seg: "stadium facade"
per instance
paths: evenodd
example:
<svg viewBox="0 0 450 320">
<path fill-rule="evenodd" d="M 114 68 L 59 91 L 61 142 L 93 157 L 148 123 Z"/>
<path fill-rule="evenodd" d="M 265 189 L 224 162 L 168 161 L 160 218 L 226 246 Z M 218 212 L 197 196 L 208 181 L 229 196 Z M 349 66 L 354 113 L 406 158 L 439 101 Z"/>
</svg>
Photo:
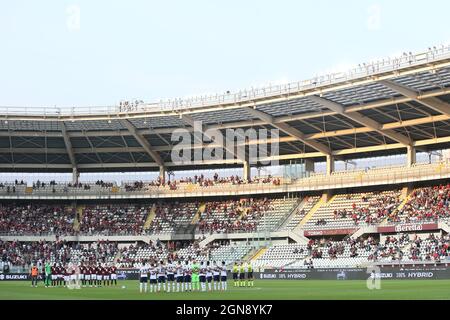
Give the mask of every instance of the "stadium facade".
<svg viewBox="0 0 450 320">
<path fill-rule="evenodd" d="M 41 241 L 93 244 L 102 248 L 106 239 L 117 246 L 102 258 L 115 262 L 132 268 L 142 259 L 165 259 L 174 254 L 184 259 L 190 256 L 228 261 L 246 260 L 261 268 L 317 268 L 366 266 L 375 263 L 446 263 L 448 238 L 450 227 L 450 160 L 443 154 L 438 162 L 416 163 L 417 152 L 440 152 L 450 148 L 450 47 L 440 47 L 415 55 L 411 54 L 362 65 L 345 73 L 322 76 L 307 81 L 186 100 L 178 99 L 151 104 L 141 102 L 111 107 L 62 109 L 48 108 L 3 108 L 0 117 L 0 171 L 5 172 L 73 172 L 73 183 L 2 183 L 0 187 L 1 211 L 0 237 L 5 253 L 10 242 L 31 243 Z M 79 182 L 80 172 L 159 171 L 160 180 L 151 182 L 138 181 L 119 184 L 104 182 L 89 184 Z M 406 162 L 401 166 L 335 171 L 335 162 L 399 154 L 406 155 Z M 251 168 L 275 163 L 288 166 L 294 163 L 301 165 L 301 175 L 287 175 L 280 177 L 251 177 Z M 181 162 L 173 160 L 173 151 L 180 141 L 172 136 L 178 130 L 188 134 L 192 151 Z M 242 177 L 205 179 L 199 177 L 202 169 L 242 168 Z M 227 137 L 227 130 L 240 130 L 233 138 L 237 145 L 220 144 L 210 135 L 197 136 L 197 127 L 203 133 L 213 131 Z M 170 181 L 167 172 L 190 169 L 200 172 L 194 180 Z M 252 159 L 248 151 L 255 146 L 266 145 L 270 152 L 259 152 Z M 314 172 L 317 162 L 326 162 L 326 173 Z M 248 133 L 248 129 L 266 133 L 264 139 Z M 417 241 L 432 246 L 430 250 L 417 249 Z M 215 156 L 207 160 L 202 156 L 213 148 Z M 74 257 L 84 251 L 72 249 Z M 151 243 L 163 243 L 157 250 Z M 239 154 L 239 145 L 245 152 Z"/>
</svg>

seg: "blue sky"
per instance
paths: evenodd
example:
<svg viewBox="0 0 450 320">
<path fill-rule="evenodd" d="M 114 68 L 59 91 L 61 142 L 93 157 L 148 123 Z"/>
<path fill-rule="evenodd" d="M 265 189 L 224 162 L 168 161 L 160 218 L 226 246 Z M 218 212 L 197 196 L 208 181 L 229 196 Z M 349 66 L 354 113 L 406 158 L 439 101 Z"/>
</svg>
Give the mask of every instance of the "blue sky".
<svg viewBox="0 0 450 320">
<path fill-rule="evenodd" d="M 449 0 L 414 1 L 398 0 L 393 1 L 331 0 L 299 1 L 234 1 L 193 0 L 187 1 L 92 0 L 66 1 L 12 1 L 0 0 L 0 106 L 71 106 L 112 105 L 123 99 L 140 99 L 150 102 L 163 98 L 182 97 L 207 93 L 219 93 L 272 83 L 309 79 L 317 74 L 348 68 L 348 66 L 406 51 L 419 51 L 433 45 L 450 43 Z"/>
</svg>

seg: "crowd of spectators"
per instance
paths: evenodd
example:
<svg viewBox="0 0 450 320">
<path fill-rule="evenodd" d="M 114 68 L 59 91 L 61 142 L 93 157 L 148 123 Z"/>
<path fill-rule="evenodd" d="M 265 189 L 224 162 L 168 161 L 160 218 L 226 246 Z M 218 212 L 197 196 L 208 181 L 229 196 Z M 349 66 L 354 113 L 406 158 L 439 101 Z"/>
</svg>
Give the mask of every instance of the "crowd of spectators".
<svg viewBox="0 0 450 320">
<path fill-rule="evenodd" d="M 96 205 L 84 207 L 80 223 L 80 233 L 88 235 L 139 235 L 143 234 L 143 227 L 149 211 L 150 207 L 146 205 L 109 205 Z"/>
<path fill-rule="evenodd" d="M 397 208 L 400 203 L 400 196 L 398 192 L 391 192 L 389 193 L 373 193 L 370 197 L 365 194 L 361 195 L 361 201 L 356 201 L 352 203 L 351 208 L 336 209 L 333 211 L 334 219 L 351 218 L 356 226 L 361 222 L 365 222 L 367 224 L 372 224 L 379 223 L 386 218 L 390 216 L 393 211 Z M 352 195 L 348 194 L 346 199 L 351 199 Z"/>
<path fill-rule="evenodd" d="M 199 206 L 198 202 L 192 202 L 194 203 L 186 202 L 161 202 L 156 205 L 155 212 L 155 216 L 150 225 L 147 231 L 149 233 L 154 233 L 169 232 L 173 231 L 180 225 L 184 223 L 190 222 L 197 211 Z"/>
<path fill-rule="evenodd" d="M 73 224 L 75 216 L 74 208 L 57 205 L 45 205 L 36 203 L 34 204 L 20 205 L 16 204 L 0 205 L 0 233 L 12 235 L 45 235 L 49 234 L 64 235 L 70 235 L 74 233 Z"/>
<path fill-rule="evenodd" d="M 431 187 L 420 188 L 413 191 L 404 207 L 398 212 L 389 217 L 389 221 L 394 222 L 404 222 L 408 223 L 430 221 L 436 222 L 439 219 L 445 219 L 450 217 L 450 184 L 442 185 Z"/>
<path fill-rule="evenodd" d="M 205 210 L 202 214 L 199 223 L 199 231 L 203 233 L 220 233 L 243 232 L 252 232 L 256 231 L 258 222 L 264 214 L 266 212 L 273 210 L 272 200 L 267 198 L 251 198 L 247 199 L 220 201 L 208 202 Z"/>
<path fill-rule="evenodd" d="M 60 239 L 50 242 L 44 241 L 26 242 L 10 241 L 4 241 L 0 240 L 0 261 L 5 265 L 14 266 L 28 269 L 34 263 L 41 262 L 60 263 L 65 264 L 71 262 L 99 262 L 103 263 L 112 261 L 115 257 L 118 251 L 118 244 L 114 242 L 110 242 L 106 240 L 85 244 L 77 242 L 69 242 Z"/>
</svg>

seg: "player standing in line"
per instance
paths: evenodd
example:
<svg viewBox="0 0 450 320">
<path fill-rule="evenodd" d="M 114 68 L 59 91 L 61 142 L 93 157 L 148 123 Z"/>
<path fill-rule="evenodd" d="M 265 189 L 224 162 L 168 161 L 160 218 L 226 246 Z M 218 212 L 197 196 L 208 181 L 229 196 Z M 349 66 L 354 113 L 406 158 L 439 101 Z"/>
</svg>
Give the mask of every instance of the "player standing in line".
<svg viewBox="0 0 450 320">
<path fill-rule="evenodd" d="M 213 275 L 211 266 L 209 260 L 206 264 L 206 279 L 208 286 L 208 291 L 212 292 L 212 281 Z"/>
<path fill-rule="evenodd" d="M 63 269 L 61 264 L 59 262 L 56 268 L 56 284 L 58 287 L 62 286 L 63 278 L 64 278 L 63 273 Z"/>
<path fill-rule="evenodd" d="M 222 266 L 220 271 L 221 275 L 221 289 L 222 291 L 226 291 L 227 289 L 227 270 L 226 268 L 225 261 L 222 261 Z"/>
<path fill-rule="evenodd" d="M 245 266 L 243 262 L 242 261 L 239 267 L 239 281 L 240 279 L 239 287 L 245 287 Z"/>
<path fill-rule="evenodd" d="M 234 284 L 234 287 L 237 287 L 239 283 L 238 275 L 239 269 L 236 261 L 233 266 L 232 272 Z"/>
<path fill-rule="evenodd" d="M 149 269 L 145 261 L 143 263 L 139 270 L 140 278 L 140 292 L 141 294 L 144 290 L 145 294 L 147 291 L 148 273 Z"/>
<path fill-rule="evenodd" d="M 157 292 L 157 270 L 158 272 L 156 265 L 153 263 L 151 266 L 150 271 L 149 269 L 150 275 L 150 292 Z"/>
<path fill-rule="evenodd" d="M 70 264 L 70 285 L 76 285 L 77 283 L 77 282 L 76 265 L 74 264 Z"/>
<path fill-rule="evenodd" d="M 174 266 L 171 260 L 168 260 L 167 265 L 167 292 L 170 292 L 172 286 L 172 292 L 175 292 L 175 287 Z"/>
<path fill-rule="evenodd" d="M 52 273 L 51 270 L 51 266 L 49 262 L 46 262 L 45 265 L 45 287 L 48 288 L 50 286 L 51 282 Z"/>
<path fill-rule="evenodd" d="M 184 281 L 185 291 L 192 291 L 192 271 L 188 261 L 186 260 L 184 268 Z"/>
<path fill-rule="evenodd" d="M 108 265 L 106 263 L 103 268 L 104 273 L 103 274 L 103 278 L 104 286 L 109 286 L 110 284 L 110 270 Z"/>
<path fill-rule="evenodd" d="M 214 291 L 217 291 L 220 287 L 220 266 L 218 266 L 216 261 L 213 262 L 213 268 L 212 266 L 213 272 L 213 277 L 214 285 L 213 283 L 214 289 Z"/>
<path fill-rule="evenodd" d="M 181 262 L 182 261 L 178 261 L 178 263 L 176 267 L 176 281 L 177 291 L 175 292 L 180 292 L 180 285 L 181 287 L 181 292 L 185 291 L 184 290 L 183 282 L 184 278 L 184 274 L 183 269 Z"/>
<path fill-rule="evenodd" d="M 97 277 L 96 274 L 96 268 L 94 263 L 91 263 L 90 268 L 91 278 L 90 287 L 92 287 L 96 286 Z"/>
<path fill-rule="evenodd" d="M 96 268 L 97 280 L 97 286 L 100 287 L 101 287 L 103 277 L 102 274 L 103 271 L 100 263 L 98 263 Z"/>
<path fill-rule="evenodd" d="M 111 285 L 112 285 L 114 281 L 114 285 L 117 286 L 117 269 L 115 265 L 114 266 L 114 262 L 110 268 L 111 276 Z"/>
<path fill-rule="evenodd" d="M 247 262 L 247 286 L 250 287 L 250 286 L 253 287 L 254 285 L 253 271 L 252 264 L 249 262 Z"/>
<path fill-rule="evenodd" d="M 206 267 L 204 262 L 201 262 L 199 272 L 199 279 L 201 287 L 201 291 L 204 292 L 206 291 Z"/>
<path fill-rule="evenodd" d="M 30 272 L 31 276 L 32 284 L 31 286 L 33 287 L 37 287 L 38 275 L 39 274 L 38 267 L 34 264 L 33 264 Z"/>
<path fill-rule="evenodd" d="M 90 270 L 90 266 L 87 264 L 85 264 L 84 267 L 84 283 L 83 287 L 87 287 L 89 285 L 91 277 Z"/>
<path fill-rule="evenodd" d="M 51 286 L 54 287 L 56 286 L 57 274 L 57 269 L 56 264 L 55 262 L 51 268 Z"/>
<path fill-rule="evenodd" d="M 64 281 L 64 285 L 62 286 L 67 287 L 68 287 L 70 280 L 70 273 L 69 266 L 67 263 L 63 268 Z"/>
<path fill-rule="evenodd" d="M 162 260 L 160 262 L 158 270 L 158 292 L 161 292 L 161 284 L 162 284 L 164 292 L 166 292 L 166 268 Z"/>
<path fill-rule="evenodd" d="M 45 286 L 46 282 L 46 270 L 45 268 L 46 264 L 41 260 L 39 260 L 38 265 L 39 267 L 38 268 L 41 272 L 41 278 Z"/>
<path fill-rule="evenodd" d="M 84 287 L 85 287 L 86 269 L 86 268 L 83 262 L 81 262 L 79 268 L 80 272 L 79 276 L 81 281 L 81 286 Z"/>
<path fill-rule="evenodd" d="M 195 259 L 194 260 L 191 267 L 191 277 L 192 287 L 192 291 L 198 291 L 200 290 L 199 281 L 199 273 L 200 269 L 199 265 Z"/>
</svg>

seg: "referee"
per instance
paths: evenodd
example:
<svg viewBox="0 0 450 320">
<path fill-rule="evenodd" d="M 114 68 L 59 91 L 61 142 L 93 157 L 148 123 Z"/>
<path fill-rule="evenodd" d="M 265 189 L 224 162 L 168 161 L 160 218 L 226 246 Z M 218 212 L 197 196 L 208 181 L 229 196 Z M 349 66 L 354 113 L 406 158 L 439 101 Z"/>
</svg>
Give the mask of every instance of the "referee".
<svg viewBox="0 0 450 320">
<path fill-rule="evenodd" d="M 237 287 L 239 283 L 238 276 L 239 269 L 238 268 L 237 262 L 235 262 L 232 269 L 232 274 L 234 283 L 234 287 Z"/>
<path fill-rule="evenodd" d="M 238 286 L 242 287 L 245 287 L 245 267 L 244 263 L 241 262 L 239 270 L 239 275 L 240 285 Z"/>
<path fill-rule="evenodd" d="M 251 264 L 249 261 L 247 264 L 247 286 L 250 287 L 250 286 L 253 287 L 254 285 L 253 269 Z"/>
</svg>

